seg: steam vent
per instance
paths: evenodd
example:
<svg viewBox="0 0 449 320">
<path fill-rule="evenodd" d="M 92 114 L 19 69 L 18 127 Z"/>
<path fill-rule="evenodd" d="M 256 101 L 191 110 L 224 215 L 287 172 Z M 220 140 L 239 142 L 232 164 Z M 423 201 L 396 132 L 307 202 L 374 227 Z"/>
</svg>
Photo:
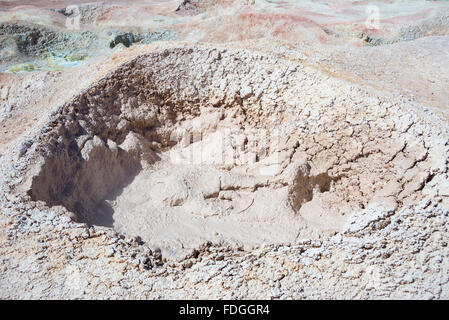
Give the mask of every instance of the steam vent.
<svg viewBox="0 0 449 320">
<path fill-rule="evenodd" d="M 304 1 L 232 0 L 46 1 L 0 1 L 0 299 L 449 299 L 449 3 L 445 1 Z"/>
</svg>

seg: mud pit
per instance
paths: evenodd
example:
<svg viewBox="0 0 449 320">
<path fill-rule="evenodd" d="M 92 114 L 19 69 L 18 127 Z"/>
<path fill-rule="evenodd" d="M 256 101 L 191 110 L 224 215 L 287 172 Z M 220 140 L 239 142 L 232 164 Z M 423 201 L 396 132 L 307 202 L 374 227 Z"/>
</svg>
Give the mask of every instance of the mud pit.
<svg viewBox="0 0 449 320">
<path fill-rule="evenodd" d="M 194 248 L 207 241 L 218 244 L 249 247 L 269 243 L 291 244 L 303 237 L 319 238 L 340 232 L 352 213 L 375 207 L 381 213 L 391 213 L 399 207 L 420 200 L 438 168 L 438 151 L 433 158 L 430 145 L 418 133 L 421 125 L 412 113 L 401 112 L 400 107 L 357 89 L 317 75 L 298 66 L 285 65 L 271 58 L 242 51 L 196 47 L 167 49 L 141 56 L 121 67 L 65 105 L 53 116 L 40 140 L 37 164 L 29 177 L 29 193 L 34 201 L 43 200 L 48 206 L 61 205 L 73 213 L 75 221 L 110 227 L 124 234 L 140 237 L 151 246 L 173 255 L 181 248 Z"/>
</svg>

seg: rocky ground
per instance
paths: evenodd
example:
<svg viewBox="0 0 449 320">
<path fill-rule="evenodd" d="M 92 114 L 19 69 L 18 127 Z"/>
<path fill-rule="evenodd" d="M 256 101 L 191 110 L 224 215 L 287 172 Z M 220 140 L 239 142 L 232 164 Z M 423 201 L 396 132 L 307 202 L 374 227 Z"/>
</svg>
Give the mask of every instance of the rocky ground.
<svg viewBox="0 0 449 320">
<path fill-rule="evenodd" d="M 0 298 L 5 299 L 98 299 L 259 299 L 447 299 L 449 295 L 449 251 L 448 246 L 449 182 L 448 172 L 449 138 L 448 109 L 449 86 L 448 5 L 445 1 L 414 1 L 405 7 L 400 1 L 371 2 L 335 1 L 184 1 L 137 1 L 131 5 L 118 1 L 61 3 L 57 8 L 50 2 L 2 1 L 0 9 L 0 196 Z"/>
</svg>

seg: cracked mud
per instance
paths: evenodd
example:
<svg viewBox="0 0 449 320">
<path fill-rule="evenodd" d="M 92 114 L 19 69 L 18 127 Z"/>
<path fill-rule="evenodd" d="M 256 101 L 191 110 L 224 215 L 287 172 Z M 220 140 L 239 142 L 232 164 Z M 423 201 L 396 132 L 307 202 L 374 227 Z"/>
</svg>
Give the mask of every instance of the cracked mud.
<svg viewBox="0 0 449 320">
<path fill-rule="evenodd" d="M 0 99 L 0 194 L 0 298 L 276 298 L 288 299 L 319 298 L 448 298 L 449 289 L 448 217 L 449 213 L 449 130 L 446 105 L 448 94 L 447 17 L 442 4 L 429 4 L 422 22 L 411 8 L 407 19 L 385 19 L 382 31 L 362 30 L 357 21 L 337 22 L 347 11 L 314 2 L 291 16 L 278 13 L 300 5 L 288 2 L 277 4 L 258 0 L 239 5 L 231 1 L 172 1 L 153 7 L 136 1 L 135 7 L 96 3 L 80 5 L 84 27 L 81 31 L 65 30 L 58 25 L 70 16 L 60 8 L 31 7 L 21 13 L 25 17 L 39 17 L 40 21 L 15 21 L 8 10 L 0 15 Z M 219 20 L 221 26 L 243 29 L 238 39 L 216 27 Z M 127 15 L 132 13 L 149 25 L 134 28 Z M 397 4 L 384 3 L 380 8 L 394 17 Z M 332 27 L 314 16 L 314 12 L 326 12 Z M 110 25 L 110 18 L 127 17 L 120 26 Z M 364 9 L 351 3 L 354 12 Z"/>
</svg>

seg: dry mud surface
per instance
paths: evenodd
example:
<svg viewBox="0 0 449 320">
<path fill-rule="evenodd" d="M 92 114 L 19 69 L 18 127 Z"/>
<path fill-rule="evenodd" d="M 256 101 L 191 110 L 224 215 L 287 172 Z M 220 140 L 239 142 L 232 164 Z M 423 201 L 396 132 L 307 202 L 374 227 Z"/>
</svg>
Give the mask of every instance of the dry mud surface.
<svg viewBox="0 0 449 320">
<path fill-rule="evenodd" d="M 448 243 L 449 187 L 448 166 L 449 150 L 448 97 L 449 66 L 447 6 L 443 3 L 417 3 L 406 10 L 397 2 L 379 2 L 385 28 L 374 30 L 362 28 L 364 7 L 350 1 L 337 4 L 254 1 L 141 1 L 130 7 L 120 2 L 79 4 L 82 30 L 67 30 L 61 25 L 67 16 L 49 3 L 1 2 L 0 95 L 0 298 L 106 298 L 171 299 L 212 298 L 323 299 L 412 298 L 449 299 L 449 254 Z M 130 16 L 149 24 L 138 30 L 131 25 Z M 242 30 L 238 37 L 224 27 L 237 24 Z"/>
</svg>

